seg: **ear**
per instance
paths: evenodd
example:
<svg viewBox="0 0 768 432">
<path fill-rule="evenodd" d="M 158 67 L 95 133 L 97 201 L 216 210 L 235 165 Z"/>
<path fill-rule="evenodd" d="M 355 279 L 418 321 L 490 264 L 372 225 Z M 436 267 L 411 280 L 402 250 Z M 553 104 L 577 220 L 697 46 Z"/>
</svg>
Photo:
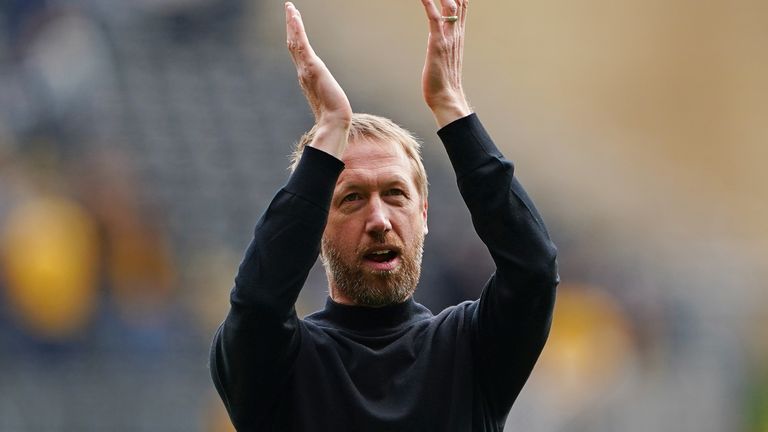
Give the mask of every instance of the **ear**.
<svg viewBox="0 0 768 432">
<path fill-rule="evenodd" d="M 424 235 L 428 234 L 428 226 L 427 222 L 428 216 L 428 203 L 427 199 L 424 199 L 422 214 L 424 222 Z"/>
<path fill-rule="evenodd" d="M 325 242 L 327 226 L 326 224 L 326 229 L 325 227 L 321 238 L 320 249 L 319 256 L 323 261 L 324 264 L 324 249 L 323 245 Z"/>
</svg>

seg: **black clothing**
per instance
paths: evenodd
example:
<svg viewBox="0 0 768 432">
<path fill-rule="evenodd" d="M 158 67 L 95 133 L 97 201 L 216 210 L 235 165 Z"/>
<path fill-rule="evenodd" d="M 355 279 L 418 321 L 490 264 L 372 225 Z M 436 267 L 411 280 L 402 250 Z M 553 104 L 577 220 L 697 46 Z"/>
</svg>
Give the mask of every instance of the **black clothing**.
<svg viewBox="0 0 768 432">
<path fill-rule="evenodd" d="M 547 338 L 557 282 L 556 251 L 534 206 L 513 175 L 513 165 L 502 156 L 474 114 L 451 123 L 439 131 L 456 173 L 460 191 L 471 213 L 475 229 L 488 248 L 497 268 L 479 299 L 448 308 L 436 316 L 413 300 L 380 308 L 340 305 L 328 299 L 324 309 L 300 320 L 293 305 L 317 256 L 335 182 L 344 166 L 338 159 L 308 146 L 296 170 L 258 222 L 252 242 L 241 265 L 231 295 L 231 311 L 215 336 L 211 352 L 211 375 L 237 429 L 243 431 L 502 431 L 508 411 L 529 375 Z"/>
</svg>

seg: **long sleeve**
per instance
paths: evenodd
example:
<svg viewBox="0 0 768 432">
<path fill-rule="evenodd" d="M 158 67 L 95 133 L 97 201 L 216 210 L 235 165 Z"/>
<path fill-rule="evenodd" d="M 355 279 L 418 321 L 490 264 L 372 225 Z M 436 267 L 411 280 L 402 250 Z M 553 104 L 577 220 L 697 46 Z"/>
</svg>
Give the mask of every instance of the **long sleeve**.
<svg viewBox="0 0 768 432">
<path fill-rule="evenodd" d="M 319 253 L 321 237 L 327 220 L 328 211 L 335 183 L 343 167 L 341 161 L 319 150 L 307 146 L 297 168 L 284 188 L 279 191 L 256 225 L 254 236 L 240 265 L 230 297 L 231 307 L 228 315 L 216 333 L 211 349 L 210 364 L 213 381 L 236 427 L 240 430 L 257 430 L 271 408 L 296 356 L 300 340 L 299 324 L 294 305 L 307 276 Z"/>
<path fill-rule="evenodd" d="M 514 176 L 514 165 L 503 156 L 484 129 L 476 115 L 472 114 L 448 125 L 438 131 L 455 170 L 460 191 L 469 209 L 476 232 L 487 247 L 496 265 L 496 271 L 485 287 L 472 317 L 472 323 L 478 366 L 478 377 L 489 397 L 486 402 L 497 415 L 505 416 L 528 377 L 543 347 L 549 332 L 556 287 L 559 281 L 556 260 L 556 248 L 550 239 L 542 219 L 527 194 Z"/>
</svg>

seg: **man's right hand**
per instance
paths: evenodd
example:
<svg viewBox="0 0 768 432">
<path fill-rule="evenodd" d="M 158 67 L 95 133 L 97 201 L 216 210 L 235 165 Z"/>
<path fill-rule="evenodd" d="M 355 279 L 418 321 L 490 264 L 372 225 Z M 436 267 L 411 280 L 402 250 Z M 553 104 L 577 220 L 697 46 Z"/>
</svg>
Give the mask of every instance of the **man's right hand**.
<svg viewBox="0 0 768 432">
<path fill-rule="evenodd" d="M 314 140 L 309 145 L 324 151 L 340 159 L 346 146 L 348 133 L 352 115 L 352 110 L 347 96 L 321 59 L 315 53 L 309 43 L 300 13 L 291 2 L 285 2 L 287 46 L 297 70 L 299 82 L 307 100 L 314 114 L 317 127 Z"/>
</svg>

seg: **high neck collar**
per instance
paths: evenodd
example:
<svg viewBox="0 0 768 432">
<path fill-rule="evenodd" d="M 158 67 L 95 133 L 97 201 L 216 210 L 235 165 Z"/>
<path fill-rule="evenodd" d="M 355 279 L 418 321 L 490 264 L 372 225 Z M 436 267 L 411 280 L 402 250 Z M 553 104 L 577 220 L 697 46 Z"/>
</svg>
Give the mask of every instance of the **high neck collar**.
<svg viewBox="0 0 768 432">
<path fill-rule="evenodd" d="M 335 302 L 328 297 L 324 309 L 307 317 L 307 319 L 318 323 L 355 331 L 379 331 L 394 330 L 427 318 L 431 317 L 432 313 L 425 307 L 415 302 L 412 297 L 401 303 L 378 307 L 373 307 L 346 305 Z"/>
</svg>

